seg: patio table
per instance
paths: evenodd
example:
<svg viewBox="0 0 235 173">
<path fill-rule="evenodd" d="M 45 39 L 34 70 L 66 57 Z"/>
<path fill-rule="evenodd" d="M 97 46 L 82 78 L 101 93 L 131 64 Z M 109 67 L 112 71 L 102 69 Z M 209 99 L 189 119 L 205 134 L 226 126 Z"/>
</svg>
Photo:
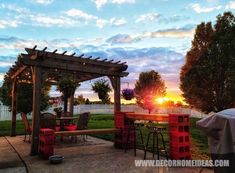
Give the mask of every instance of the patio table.
<svg viewBox="0 0 235 173">
<path fill-rule="evenodd" d="M 63 129 L 64 131 L 64 122 L 69 122 L 70 123 L 75 120 L 78 120 L 80 118 L 78 117 L 59 117 L 61 118 L 56 118 L 57 121 L 60 121 L 60 123 L 59 123 L 62 131 Z"/>
</svg>

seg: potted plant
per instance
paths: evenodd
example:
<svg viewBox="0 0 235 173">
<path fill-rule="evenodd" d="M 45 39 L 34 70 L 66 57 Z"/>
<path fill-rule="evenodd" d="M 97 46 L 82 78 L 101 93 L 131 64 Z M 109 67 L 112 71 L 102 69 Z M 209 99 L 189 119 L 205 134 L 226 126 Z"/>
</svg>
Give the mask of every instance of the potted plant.
<svg viewBox="0 0 235 173">
<path fill-rule="evenodd" d="M 57 90 L 63 93 L 64 103 L 64 111 L 67 112 L 67 100 L 70 96 L 74 95 L 76 88 L 80 86 L 80 84 L 78 80 L 72 76 L 71 75 L 68 75 L 64 76 L 58 81 L 57 86 Z"/>
<path fill-rule="evenodd" d="M 126 88 L 122 90 L 122 97 L 126 100 L 130 100 L 134 98 L 135 97 L 134 90 L 132 89 Z"/>
<path fill-rule="evenodd" d="M 97 93 L 99 98 L 102 102 L 103 103 L 110 103 L 110 98 L 108 94 L 111 90 L 111 89 L 107 80 L 101 79 L 102 80 L 97 80 L 92 86 L 92 90 L 96 93 Z"/>
</svg>

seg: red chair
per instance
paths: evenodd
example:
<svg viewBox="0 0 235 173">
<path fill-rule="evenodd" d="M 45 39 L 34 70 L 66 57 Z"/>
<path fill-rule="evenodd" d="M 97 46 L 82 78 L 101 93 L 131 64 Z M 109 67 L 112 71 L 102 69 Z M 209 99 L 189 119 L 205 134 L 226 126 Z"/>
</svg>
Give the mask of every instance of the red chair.
<svg viewBox="0 0 235 173">
<path fill-rule="evenodd" d="M 27 117 L 25 113 L 21 112 L 21 115 L 20 113 L 23 123 L 25 132 L 25 136 L 24 140 L 25 142 L 28 134 L 29 137 L 29 143 L 30 141 L 31 136 L 32 132 L 32 129 L 30 125 L 29 124 Z"/>
</svg>

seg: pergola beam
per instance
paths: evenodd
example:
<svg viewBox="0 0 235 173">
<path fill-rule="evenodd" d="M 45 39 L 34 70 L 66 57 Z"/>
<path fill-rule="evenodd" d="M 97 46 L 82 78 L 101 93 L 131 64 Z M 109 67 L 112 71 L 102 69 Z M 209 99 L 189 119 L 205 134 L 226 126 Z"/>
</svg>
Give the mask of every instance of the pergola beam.
<svg viewBox="0 0 235 173">
<path fill-rule="evenodd" d="M 99 65 L 113 67 L 122 67 L 123 65 L 116 63 L 112 63 L 104 62 L 104 60 L 100 61 L 96 61 L 99 59 L 95 59 L 81 58 L 81 57 L 85 55 L 83 54 L 77 57 L 75 56 L 71 57 L 68 55 L 59 54 L 55 53 L 54 54 L 51 52 L 46 52 L 47 53 L 47 57 L 49 58 L 53 58 L 63 60 L 68 60 L 68 57 L 70 57 L 69 59 L 72 61 L 77 62 L 89 64 L 94 65 Z M 29 55 L 31 55 L 35 53 L 35 50 L 29 49 L 30 48 L 25 48 L 25 49 Z M 38 54 L 38 56 L 42 56 L 46 53 L 44 52 L 39 50 L 37 50 Z"/>
<path fill-rule="evenodd" d="M 34 66 L 38 66 L 44 68 L 51 68 L 65 70 L 69 71 L 82 72 L 86 73 L 102 75 L 107 76 L 119 76 L 124 77 L 122 76 L 126 76 L 129 74 L 126 72 L 119 72 L 111 71 L 108 69 L 101 68 L 97 68 L 92 66 L 84 65 L 80 65 L 72 63 L 68 63 L 64 62 L 54 61 L 51 59 L 47 59 L 42 62 L 35 61 L 27 58 L 21 58 L 21 62 L 25 65 Z"/>
<path fill-rule="evenodd" d="M 13 73 L 15 74 L 11 74 L 11 79 L 14 79 L 15 78 L 23 72 L 27 67 L 25 66 L 20 67 L 16 72 Z"/>
</svg>

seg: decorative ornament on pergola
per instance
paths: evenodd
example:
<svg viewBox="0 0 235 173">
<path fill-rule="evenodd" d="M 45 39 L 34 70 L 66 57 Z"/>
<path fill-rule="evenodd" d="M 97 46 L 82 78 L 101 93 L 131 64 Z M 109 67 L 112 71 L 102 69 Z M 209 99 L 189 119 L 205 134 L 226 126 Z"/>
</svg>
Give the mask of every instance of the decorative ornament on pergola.
<svg viewBox="0 0 235 173">
<path fill-rule="evenodd" d="M 109 77 L 111 83 L 114 90 L 114 115 L 121 110 L 120 101 L 120 78 L 128 75 L 126 62 L 113 62 L 113 60 L 101 59 L 99 57 L 92 59 L 92 56 L 85 58 L 83 54 L 75 57 L 75 53 L 66 56 L 67 50 L 61 54 L 58 54 L 56 49 L 52 52 L 46 51 L 47 47 L 42 50 L 36 50 L 37 45 L 32 48 L 25 48 L 27 54 L 21 54 L 15 64 L 10 68 L 5 77 L 12 81 L 12 123 L 11 136 L 16 136 L 16 111 L 15 107 L 16 103 L 16 87 L 15 87 L 17 83 L 29 83 L 33 84 L 33 101 L 32 124 L 32 136 L 31 151 L 31 155 L 35 155 L 38 154 L 39 135 L 40 121 L 40 113 L 41 91 L 42 86 L 46 83 L 53 85 L 57 83 L 60 78 L 65 75 L 71 75 L 75 78 L 80 82 L 89 80 L 105 76 Z M 71 112 L 73 110 L 70 108 Z"/>
</svg>

